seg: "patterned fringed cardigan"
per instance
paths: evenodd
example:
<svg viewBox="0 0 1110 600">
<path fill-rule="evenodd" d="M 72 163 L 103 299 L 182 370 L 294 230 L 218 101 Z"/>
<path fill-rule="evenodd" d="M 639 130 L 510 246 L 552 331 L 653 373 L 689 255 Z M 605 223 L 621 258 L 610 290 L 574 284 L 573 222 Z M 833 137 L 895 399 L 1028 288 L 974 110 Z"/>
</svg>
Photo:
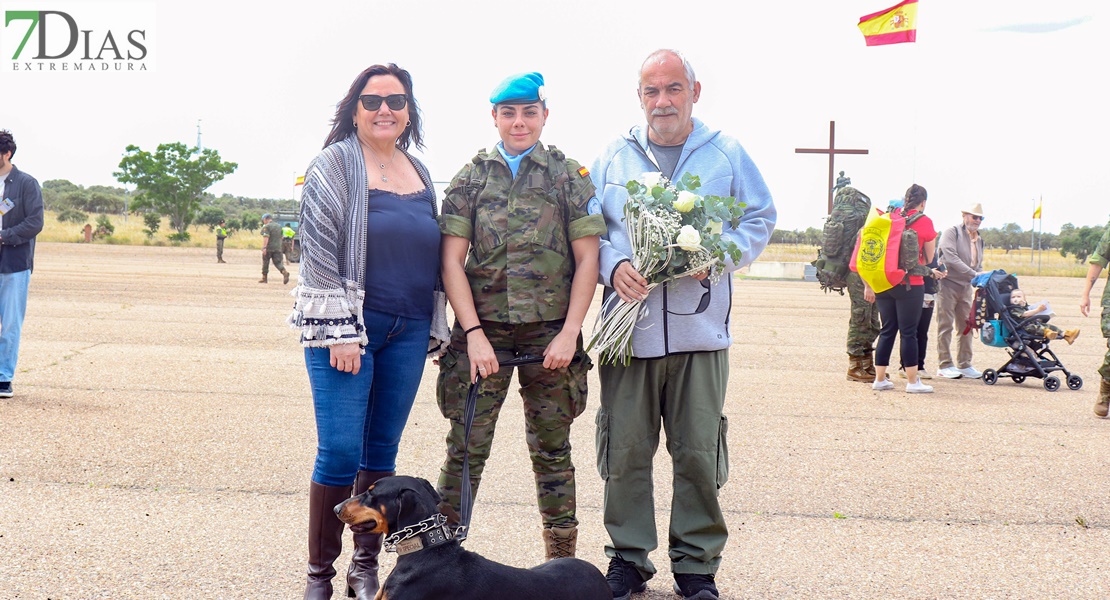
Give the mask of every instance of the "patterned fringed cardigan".
<svg viewBox="0 0 1110 600">
<path fill-rule="evenodd" d="M 291 293 L 296 299 L 292 313 L 288 319 L 289 326 L 302 330 L 301 343 L 307 347 L 325 347 L 337 344 L 358 342 L 364 349 L 367 343 L 363 313 L 367 236 L 368 187 L 364 158 L 356 135 L 326 147 L 312 162 L 307 170 L 301 196 L 300 232 L 302 255 L 298 285 Z M 449 340 L 443 292 L 437 290 L 429 352 L 444 346 Z M 416 169 L 427 188 L 436 194 L 428 170 L 419 160 L 403 152 Z M 434 199 L 430 207 L 435 218 L 437 212 Z"/>
</svg>

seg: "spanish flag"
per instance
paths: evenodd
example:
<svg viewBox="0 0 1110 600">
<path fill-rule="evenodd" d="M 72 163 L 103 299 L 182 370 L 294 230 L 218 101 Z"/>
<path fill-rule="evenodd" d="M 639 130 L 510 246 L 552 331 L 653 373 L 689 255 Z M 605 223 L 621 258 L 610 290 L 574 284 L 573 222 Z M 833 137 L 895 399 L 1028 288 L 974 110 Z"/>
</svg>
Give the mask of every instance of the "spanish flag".
<svg viewBox="0 0 1110 600">
<path fill-rule="evenodd" d="M 1038 203 L 1033 215 L 1032 219 L 1036 220 L 1042 218 L 1042 207 L 1043 201 Z"/>
<path fill-rule="evenodd" d="M 298 186 L 303 185 L 305 181 L 305 177 L 303 175 L 297 177 L 295 182 L 295 186 Z"/>
<path fill-rule="evenodd" d="M 861 17 L 858 26 L 865 38 L 866 46 L 872 46 L 911 42 L 915 42 L 916 38 L 917 14 L 917 0 L 906 0 L 890 8 Z"/>
</svg>

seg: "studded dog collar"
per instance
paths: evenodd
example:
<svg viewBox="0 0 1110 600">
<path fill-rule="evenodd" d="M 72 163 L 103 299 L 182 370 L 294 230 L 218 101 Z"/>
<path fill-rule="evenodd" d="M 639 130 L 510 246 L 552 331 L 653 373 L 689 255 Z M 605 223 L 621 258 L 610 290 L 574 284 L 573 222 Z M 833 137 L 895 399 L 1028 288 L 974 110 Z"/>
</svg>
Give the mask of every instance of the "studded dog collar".
<svg viewBox="0 0 1110 600">
<path fill-rule="evenodd" d="M 447 517 L 437 512 L 432 516 L 417 523 L 401 529 L 383 538 L 383 549 L 388 552 L 397 552 L 399 556 L 444 544 L 454 540 L 456 534 L 446 525 Z"/>
</svg>

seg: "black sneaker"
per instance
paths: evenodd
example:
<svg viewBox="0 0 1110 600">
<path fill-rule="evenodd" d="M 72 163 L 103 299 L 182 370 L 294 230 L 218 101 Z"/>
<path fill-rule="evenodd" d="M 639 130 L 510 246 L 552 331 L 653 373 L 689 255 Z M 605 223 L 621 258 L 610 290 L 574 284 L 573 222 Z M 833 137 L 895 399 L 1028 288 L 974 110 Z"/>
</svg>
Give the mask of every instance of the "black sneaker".
<svg viewBox="0 0 1110 600">
<path fill-rule="evenodd" d="M 614 600 L 628 600 L 632 592 L 639 593 L 646 591 L 646 582 L 632 562 L 623 560 L 619 553 L 611 559 L 606 577 Z"/>
<path fill-rule="evenodd" d="M 13 397 L 13 392 L 11 382 L 0 382 L 0 398 L 8 398 Z"/>
<path fill-rule="evenodd" d="M 719 600 L 719 594 L 715 584 L 714 576 L 703 574 L 675 574 L 674 591 L 686 600 Z"/>
</svg>

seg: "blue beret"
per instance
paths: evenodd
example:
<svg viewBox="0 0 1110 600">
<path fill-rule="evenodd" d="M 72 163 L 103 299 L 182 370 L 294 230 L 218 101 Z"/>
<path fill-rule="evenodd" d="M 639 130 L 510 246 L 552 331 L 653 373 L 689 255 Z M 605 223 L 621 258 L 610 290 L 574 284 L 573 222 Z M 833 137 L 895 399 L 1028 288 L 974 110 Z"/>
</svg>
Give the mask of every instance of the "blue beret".
<svg viewBox="0 0 1110 600">
<path fill-rule="evenodd" d="M 535 72 L 518 74 L 507 77 L 495 87 L 490 97 L 490 102 L 495 105 L 503 103 L 527 103 L 547 100 L 544 91 L 544 79 L 541 73 Z"/>
<path fill-rule="evenodd" d="M 269 213 L 265 213 L 262 217 L 262 219 L 267 219 L 272 218 L 272 215 Z"/>
<path fill-rule="evenodd" d="M 901 208 L 905 205 L 903 199 L 894 199 L 889 202 L 888 208 Z"/>
</svg>

